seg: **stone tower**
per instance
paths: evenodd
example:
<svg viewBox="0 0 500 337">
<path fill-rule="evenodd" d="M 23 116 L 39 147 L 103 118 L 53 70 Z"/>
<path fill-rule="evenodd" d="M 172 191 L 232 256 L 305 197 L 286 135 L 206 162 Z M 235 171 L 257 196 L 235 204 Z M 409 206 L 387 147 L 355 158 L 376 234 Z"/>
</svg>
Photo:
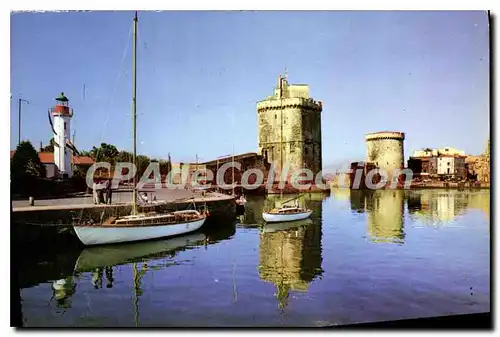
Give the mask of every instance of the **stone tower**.
<svg viewBox="0 0 500 337">
<path fill-rule="evenodd" d="M 404 144 L 405 134 L 401 132 L 381 131 L 383 132 L 370 133 L 365 135 L 366 147 L 366 161 L 374 164 L 380 169 L 386 170 L 387 174 L 391 174 L 394 169 L 403 169 L 404 165 Z"/>
<path fill-rule="evenodd" d="M 274 94 L 257 103 L 258 121 L 258 141 L 259 153 L 268 159 L 274 165 L 278 181 L 281 174 L 282 167 L 289 165 L 289 175 L 295 170 L 306 168 L 311 170 L 315 177 L 322 169 L 321 116 L 322 108 L 322 102 L 313 100 L 309 95 L 308 85 L 300 84 L 289 85 L 286 77 L 279 75 L 277 85 L 274 89 Z"/>
</svg>

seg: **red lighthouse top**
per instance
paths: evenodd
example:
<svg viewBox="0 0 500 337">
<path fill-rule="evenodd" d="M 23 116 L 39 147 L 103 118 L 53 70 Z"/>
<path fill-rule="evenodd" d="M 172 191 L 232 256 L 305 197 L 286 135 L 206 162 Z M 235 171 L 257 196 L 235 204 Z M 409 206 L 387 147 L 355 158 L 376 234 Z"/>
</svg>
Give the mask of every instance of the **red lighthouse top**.
<svg viewBox="0 0 500 337">
<path fill-rule="evenodd" d="M 69 101 L 67 97 L 65 96 L 63 92 L 56 98 L 57 103 L 56 104 L 51 110 L 51 111 L 54 116 L 59 115 L 65 116 L 72 117 L 73 113 L 73 109 L 69 107 Z"/>
</svg>

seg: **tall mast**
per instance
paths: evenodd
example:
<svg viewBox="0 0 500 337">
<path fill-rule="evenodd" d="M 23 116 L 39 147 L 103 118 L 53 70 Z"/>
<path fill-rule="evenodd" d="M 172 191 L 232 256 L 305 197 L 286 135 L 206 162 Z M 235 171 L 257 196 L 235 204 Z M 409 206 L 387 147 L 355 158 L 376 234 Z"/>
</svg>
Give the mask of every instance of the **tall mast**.
<svg viewBox="0 0 500 337">
<path fill-rule="evenodd" d="M 133 95 L 132 110 L 133 126 L 133 165 L 136 170 L 136 89 L 137 85 L 136 74 L 136 57 L 137 49 L 136 51 L 137 43 L 137 25 L 138 21 L 137 12 L 136 10 L 135 15 L 133 22 L 133 64 Z M 137 191 L 136 180 L 137 172 L 135 172 L 133 180 L 133 193 L 132 214 L 137 214 Z"/>
<path fill-rule="evenodd" d="M 283 172 L 283 106 L 282 102 L 283 92 L 283 79 L 281 75 L 280 76 L 280 84 L 279 82 L 280 88 L 280 138 L 280 178 L 279 182 L 280 184 L 281 180 Z M 280 192 L 280 196 L 282 197 L 282 189 Z"/>
<path fill-rule="evenodd" d="M 233 198 L 235 196 L 235 192 L 234 179 L 234 139 L 233 137 L 232 152 L 232 163 L 233 161 L 232 170 L 232 186 L 233 184 L 232 194 Z"/>
</svg>

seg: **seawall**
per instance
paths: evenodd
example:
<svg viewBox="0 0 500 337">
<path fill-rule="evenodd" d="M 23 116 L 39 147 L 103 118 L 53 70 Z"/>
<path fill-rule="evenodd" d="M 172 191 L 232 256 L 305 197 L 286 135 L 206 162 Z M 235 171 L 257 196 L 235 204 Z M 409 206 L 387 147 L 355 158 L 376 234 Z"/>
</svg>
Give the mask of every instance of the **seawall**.
<svg viewBox="0 0 500 337">
<path fill-rule="evenodd" d="M 131 213 L 132 205 L 128 203 L 117 205 L 72 205 L 19 207 L 13 209 L 11 221 L 16 230 L 12 234 L 12 244 L 33 247 L 44 247 L 49 250 L 62 248 L 80 244 L 74 232 L 72 224 L 88 222 L 101 222 L 113 216 L 123 216 Z M 214 197 L 195 198 L 195 208 L 202 209 L 206 206 L 210 213 L 204 226 L 215 226 L 219 223 L 223 223 L 235 219 L 236 215 L 236 205 L 232 197 L 218 195 Z M 150 206 L 143 209 L 149 211 L 166 212 L 193 208 L 193 200 L 186 200 Z"/>
</svg>

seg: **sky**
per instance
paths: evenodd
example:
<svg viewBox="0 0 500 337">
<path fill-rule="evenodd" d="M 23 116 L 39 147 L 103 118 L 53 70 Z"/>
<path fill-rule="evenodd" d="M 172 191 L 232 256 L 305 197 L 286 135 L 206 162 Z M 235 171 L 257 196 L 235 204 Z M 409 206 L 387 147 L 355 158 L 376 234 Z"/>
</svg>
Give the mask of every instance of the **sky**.
<svg viewBox="0 0 500 337">
<path fill-rule="evenodd" d="M 173 161 L 208 161 L 220 156 L 236 153 L 256 152 L 258 147 L 256 103 L 272 94 L 278 75 L 287 69 L 289 83 L 308 84 L 313 99 L 323 101 L 322 124 L 323 165 L 365 158 L 365 133 L 387 130 L 405 132 L 405 158 L 415 149 L 451 146 L 475 155 L 483 152 L 489 136 L 489 52 L 488 17 L 486 12 L 295 11 L 159 12 L 139 12 L 137 78 L 137 116 L 138 153 L 158 158 L 167 158 L 170 152 Z M 55 97 L 64 92 L 74 110 L 71 128 L 76 131 L 75 142 L 78 149 L 87 150 L 105 141 L 129 152 L 132 148 L 132 11 L 59 13 L 11 13 L 11 149 L 15 148 L 18 140 L 18 97 L 30 101 L 22 106 L 21 137 L 39 147 L 40 142 L 47 144 L 52 136 L 46 110 L 55 104 Z"/>
</svg>

